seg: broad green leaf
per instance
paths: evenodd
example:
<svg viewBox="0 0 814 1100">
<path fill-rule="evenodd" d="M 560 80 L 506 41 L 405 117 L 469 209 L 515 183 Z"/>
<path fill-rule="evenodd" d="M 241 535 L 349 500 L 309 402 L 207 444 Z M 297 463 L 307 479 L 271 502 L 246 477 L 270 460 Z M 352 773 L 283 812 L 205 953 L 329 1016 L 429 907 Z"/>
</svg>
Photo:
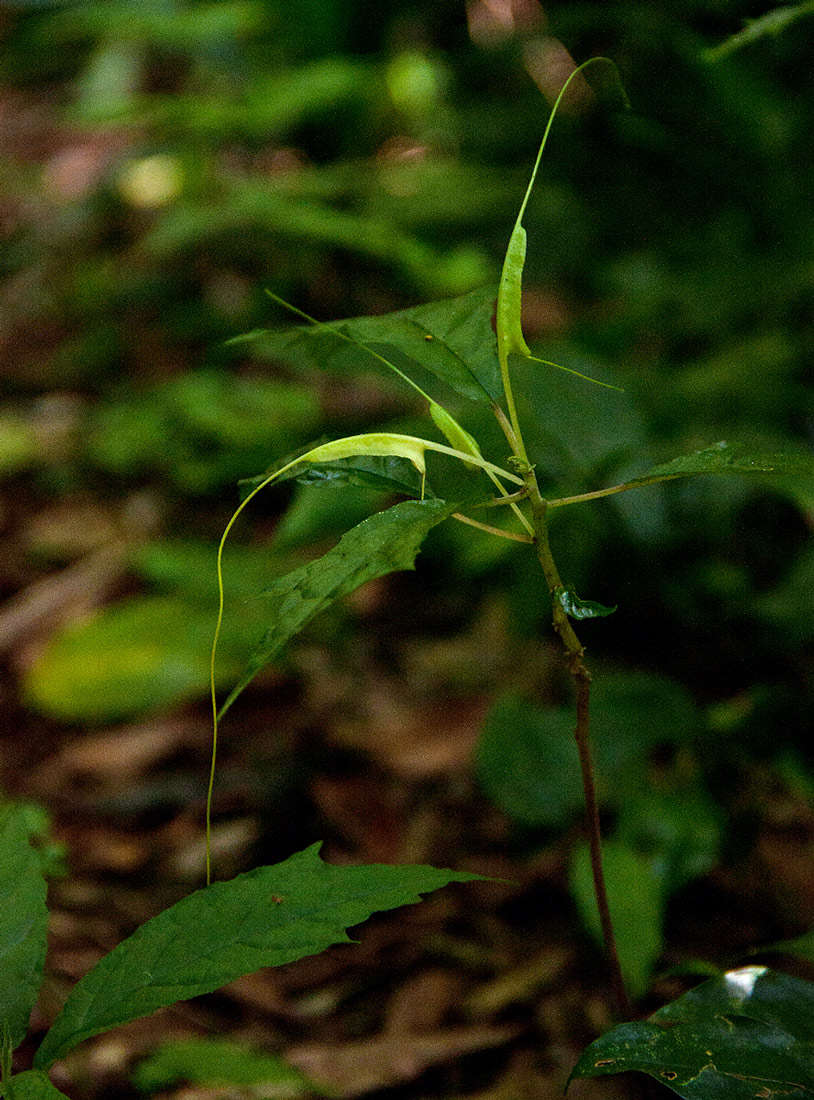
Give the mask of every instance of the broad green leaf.
<svg viewBox="0 0 814 1100">
<path fill-rule="evenodd" d="M 11 805 L 0 808 L 0 1032 L 8 1037 L 11 1050 L 17 1047 L 27 1033 L 30 1014 L 39 993 L 45 957 L 48 916 L 46 905 L 46 885 L 41 868 L 41 858 L 29 845 L 29 822 L 24 808 Z"/>
<path fill-rule="evenodd" d="M 582 810 L 583 800 L 574 735 L 574 713 L 571 705 L 544 708 L 511 693 L 499 699 L 487 715 L 475 755 L 479 781 L 491 799 L 515 820 L 531 827 L 565 825 Z M 698 727 L 698 714 L 686 690 L 668 679 L 643 674 L 603 672 L 593 684 L 591 705 L 598 792 L 603 805 L 626 806 L 642 792 L 652 749 L 666 744 L 687 743 Z M 676 823 L 667 832 L 670 837 L 679 829 Z M 652 842 L 647 852 L 664 846 Z M 705 827 L 702 835 L 712 844 Z"/>
<path fill-rule="evenodd" d="M 722 441 L 704 449 L 653 468 L 640 478 L 635 479 L 630 485 L 643 484 L 705 474 L 732 474 L 769 473 L 814 475 L 814 455 L 797 453 L 768 453 L 752 452 L 740 446 L 734 446 Z"/>
<path fill-rule="evenodd" d="M 738 445 L 731 445 L 723 440 L 707 448 L 654 467 L 643 475 L 621 484 L 592 492 L 548 501 L 551 508 L 592 499 L 596 499 L 648 485 L 683 478 L 711 474 L 745 474 L 766 473 L 784 475 L 814 476 L 814 454 L 799 452 L 753 452 Z"/>
<path fill-rule="evenodd" d="M 319 613 L 369 580 L 397 570 L 412 569 L 421 543 L 431 529 L 454 512 L 456 506 L 439 500 L 404 501 L 370 517 L 345 534 L 337 545 L 320 558 L 297 569 L 272 583 L 263 593 L 263 605 L 270 609 L 272 620 L 250 658 L 246 668 L 221 709 L 221 713 L 225 712 L 256 674 L 276 657 L 292 637 L 298 633 Z"/>
<path fill-rule="evenodd" d="M 608 616 L 614 613 L 617 609 L 616 605 L 609 607 L 593 601 L 583 600 L 578 597 L 573 589 L 560 587 L 554 590 L 554 596 L 564 612 L 570 617 L 576 620 L 581 620 Z"/>
<path fill-rule="evenodd" d="M 664 885 L 652 860 L 616 839 L 603 843 L 603 863 L 609 905 L 615 933 L 620 964 L 627 987 L 634 998 L 647 991 L 653 967 L 661 953 L 663 943 L 662 922 L 665 898 Z M 588 845 L 581 845 L 575 852 L 571 870 L 571 887 L 582 920 L 599 944 L 603 942 L 595 897 Z"/>
<path fill-rule="evenodd" d="M 262 1053 L 228 1040 L 214 1039 L 192 1039 L 168 1042 L 138 1064 L 132 1076 L 133 1083 L 143 1092 L 155 1092 L 181 1082 L 207 1085 L 252 1088 L 252 1095 L 259 1097 L 266 1095 L 277 1098 L 295 1097 L 304 1094 L 313 1095 L 317 1090 L 315 1085 L 278 1055 Z"/>
<path fill-rule="evenodd" d="M 112 721 L 153 710 L 204 693 L 209 675 L 208 652 L 212 626 L 212 609 L 170 596 L 141 596 L 112 605 L 89 618 L 70 625 L 53 638 L 27 671 L 23 687 L 29 704 L 40 711 L 64 721 Z M 238 672 L 250 646 L 235 635 L 225 637 L 218 674 L 222 683 L 228 683 Z M 250 602 L 245 613 L 257 624 Z"/>
<path fill-rule="evenodd" d="M 333 866 L 321 861 L 318 843 L 277 865 L 259 868 L 226 882 L 216 883 L 185 898 L 145 924 L 108 954 L 76 985 L 36 1055 L 35 1067 L 45 1069 L 84 1039 L 177 1002 L 212 991 L 237 977 L 268 966 L 278 966 L 322 951 L 334 944 L 352 942 L 345 930 L 367 919 L 372 913 L 418 902 L 421 895 L 452 882 L 473 881 L 480 876 L 422 866 Z"/>
<path fill-rule="evenodd" d="M 356 345 L 365 345 L 371 352 L 388 360 L 410 378 L 416 371 L 423 380 L 426 373 L 439 379 L 463 396 L 476 401 L 497 400 L 502 393 L 495 335 L 491 323 L 496 291 L 488 287 L 457 297 L 378 316 L 347 319 L 325 324 L 301 326 L 284 330 L 257 330 L 237 340 L 262 340 L 263 351 L 283 359 L 334 370 L 358 371 L 363 350 Z"/>
<path fill-rule="evenodd" d="M 589 1046 L 580 1059 L 571 1076 L 586 1077 L 609 1075 L 634 1070 L 646 1073 L 686 1100 L 810 1100 L 814 1095 L 814 984 L 769 970 L 761 965 L 736 969 L 712 979 L 655 1012 L 648 1020 L 617 1026 Z"/>
<path fill-rule="evenodd" d="M 539 708 L 516 695 L 508 695 L 498 700 L 486 717 L 476 750 L 476 769 L 479 782 L 488 797 L 514 820 L 528 826 L 564 826 L 579 812 L 582 804 L 582 791 L 577 753 L 573 736 L 574 720 L 570 708 Z"/>
<path fill-rule="evenodd" d="M 662 881 L 667 892 L 677 890 L 693 879 L 709 871 L 718 861 L 724 825 L 720 809 L 707 793 L 697 783 L 682 781 L 673 775 L 668 775 L 659 786 L 644 785 L 621 800 L 616 835 L 631 848 L 649 857 L 656 873 Z"/>
<path fill-rule="evenodd" d="M 5 1086 L 5 1092 L 6 1100 L 61 1100 L 68 1100 L 65 1094 L 56 1088 L 51 1082 L 45 1073 L 39 1070 L 29 1070 L 13 1075 Z"/>
</svg>

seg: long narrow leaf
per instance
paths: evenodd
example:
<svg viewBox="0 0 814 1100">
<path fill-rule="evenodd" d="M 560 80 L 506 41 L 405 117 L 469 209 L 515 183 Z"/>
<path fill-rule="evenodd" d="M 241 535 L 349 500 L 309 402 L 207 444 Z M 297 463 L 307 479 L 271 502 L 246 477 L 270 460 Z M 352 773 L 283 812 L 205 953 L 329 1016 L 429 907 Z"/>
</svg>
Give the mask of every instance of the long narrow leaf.
<svg viewBox="0 0 814 1100">
<path fill-rule="evenodd" d="M 144 924 L 97 964 L 74 988 L 34 1059 L 36 1068 L 45 1069 L 86 1038 L 175 1003 L 212 991 L 240 976 L 268 966 L 279 966 L 322 951 L 334 944 L 352 942 L 345 930 L 365 920 L 374 912 L 418 902 L 423 894 L 452 882 L 472 881 L 480 876 L 422 866 L 334 866 L 321 861 L 318 843 L 277 865 L 259 868 L 228 881 L 199 890 Z"/>
<path fill-rule="evenodd" d="M 46 885 L 41 869 L 41 861 L 29 844 L 25 816 L 21 807 L 9 806 L 0 811 L 0 1033 L 7 1037 L 12 1051 L 26 1035 L 30 1015 L 40 989 L 45 956 L 48 915 L 46 905 Z"/>
</svg>

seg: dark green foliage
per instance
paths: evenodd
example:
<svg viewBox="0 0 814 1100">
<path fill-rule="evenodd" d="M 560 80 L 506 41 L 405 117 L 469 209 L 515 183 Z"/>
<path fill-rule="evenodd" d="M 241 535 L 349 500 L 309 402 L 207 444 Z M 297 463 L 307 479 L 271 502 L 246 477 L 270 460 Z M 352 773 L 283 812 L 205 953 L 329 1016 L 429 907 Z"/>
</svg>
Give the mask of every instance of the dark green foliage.
<svg viewBox="0 0 814 1100">
<path fill-rule="evenodd" d="M 814 1096 L 814 985 L 758 966 L 728 972 L 705 983 L 654 1013 L 646 1022 L 622 1024 L 591 1044 L 579 1061 L 572 1076 L 583 1077 L 607 1075 L 636 1070 L 649 1074 L 686 1100 L 707 1100 L 712 1097 L 728 1100 L 753 1100 L 792 1097 L 798 1100 Z"/>
</svg>

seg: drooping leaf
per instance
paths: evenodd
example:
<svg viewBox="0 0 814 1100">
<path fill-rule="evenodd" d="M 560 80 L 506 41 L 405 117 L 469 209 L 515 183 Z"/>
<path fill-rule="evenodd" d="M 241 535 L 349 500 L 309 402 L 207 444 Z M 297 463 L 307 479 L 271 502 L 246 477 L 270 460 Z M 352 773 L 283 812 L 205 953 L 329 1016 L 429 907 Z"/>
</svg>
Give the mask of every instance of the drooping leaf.
<svg viewBox="0 0 814 1100">
<path fill-rule="evenodd" d="M 369 580 L 394 571 L 413 568 L 420 545 L 430 530 L 454 512 L 456 507 L 440 500 L 404 501 L 370 517 L 345 534 L 336 546 L 322 557 L 299 568 L 272 583 L 263 594 L 263 603 L 269 609 L 272 620 L 250 658 L 246 668 L 221 709 L 221 713 L 225 712 L 256 674 L 276 657 L 291 638 L 304 628 L 316 615 Z"/>
<path fill-rule="evenodd" d="M 686 1100 L 809 1100 L 814 1096 L 814 983 L 803 981 L 758 965 L 730 971 L 706 982 L 654 1013 L 647 1021 L 619 1025 L 595 1041 L 584 1052 L 571 1076 L 579 1077 L 603 1076 L 634 1070 L 649 1074 Z"/>
<path fill-rule="evenodd" d="M 620 840 L 610 840 L 603 843 L 603 863 L 609 905 L 614 928 L 620 964 L 627 987 L 633 996 L 639 996 L 647 990 L 654 965 L 661 953 L 663 941 L 662 921 L 665 898 L 665 887 L 652 860 L 631 848 Z M 571 869 L 571 887 L 581 918 L 599 944 L 603 941 L 595 898 L 590 858 L 587 845 L 581 845 L 575 852 Z"/>
<path fill-rule="evenodd" d="M 152 1093 L 181 1082 L 214 1086 L 253 1087 L 280 1100 L 305 1094 L 314 1095 L 318 1087 L 279 1055 L 262 1053 L 227 1040 L 209 1038 L 169 1041 L 137 1065 L 132 1077 L 133 1083 L 142 1091 Z"/>
<path fill-rule="evenodd" d="M 383 315 L 348 319 L 317 326 L 309 325 L 283 330 L 258 330 L 238 339 L 262 339 L 263 351 L 283 359 L 334 370 L 358 370 L 363 351 L 357 344 L 362 344 L 385 358 L 411 378 L 415 370 L 423 378 L 425 372 L 439 379 L 463 396 L 479 402 L 499 398 L 501 387 L 495 335 L 490 324 L 496 290 L 487 287 L 461 296 Z"/>
<path fill-rule="evenodd" d="M 6 1084 L 5 1096 L 10 1100 L 61 1100 L 70 1100 L 67 1096 L 55 1087 L 44 1072 L 37 1070 L 28 1070 L 21 1073 L 13 1075 Z"/>
<path fill-rule="evenodd" d="M 41 859 L 28 842 L 29 826 L 25 810 L 21 807 L 10 805 L 0 808 L 0 964 L 0 1034 L 7 1036 L 12 1051 L 26 1036 L 30 1015 L 40 989 L 45 956 L 48 915 L 46 905 L 46 885 L 41 868 Z"/>
<path fill-rule="evenodd" d="M 422 480 L 414 464 L 407 459 L 399 456 L 372 456 L 358 455 L 328 463 L 315 463 L 305 468 L 295 469 L 281 476 L 280 480 L 295 480 L 301 484 L 325 486 L 337 488 L 347 486 L 366 488 L 415 497 L 420 497 Z M 245 496 L 264 481 L 268 473 L 240 481 L 241 494 Z M 425 480 L 424 487 L 425 496 L 431 495 Z"/>
<path fill-rule="evenodd" d="M 84 1039 L 164 1007 L 216 989 L 235 978 L 268 966 L 278 966 L 321 951 L 334 944 L 351 942 L 345 930 L 367 919 L 372 913 L 420 901 L 420 895 L 452 882 L 473 881 L 480 876 L 422 866 L 334 866 L 321 861 L 318 843 L 277 865 L 258 868 L 227 882 L 216 883 L 185 898 L 146 923 L 108 954 L 75 986 L 36 1055 L 35 1067 L 45 1069 Z"/>
<path fill-rule="evenodd" d="M 577 620 L 581 620 L 608 616 L 614 613 L 617 609 L 616 605 L 609 607 L 593 601 L 581 600 L 571 588 L 559 587 L 554 590 L 554 597 L 568 616 Z"/>
</svg>

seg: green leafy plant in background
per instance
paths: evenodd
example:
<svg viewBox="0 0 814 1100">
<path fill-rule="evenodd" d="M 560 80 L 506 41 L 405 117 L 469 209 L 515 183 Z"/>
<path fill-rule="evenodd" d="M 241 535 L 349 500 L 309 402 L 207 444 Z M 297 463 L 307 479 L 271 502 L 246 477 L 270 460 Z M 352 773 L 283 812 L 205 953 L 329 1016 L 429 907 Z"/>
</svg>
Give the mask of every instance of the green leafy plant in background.
<svg viewBox="0 0 814 1100">
<path fill-rule="evenodd" d="M 629 992 L 643 994 L 661 949 L 661 920 L 667 894 L 715 862 L 719 830 L 715 812 L 696 786 L 669 791 L 698 809 L 689 828 L 686 814 L 661 815 L 662 801 L 631 798 L 620 817 L 617 836 L 602 849 L 596 774 L 589 735 L 592 679 L 573 623 L 610 615 L 616 609 L 581 597 L 561 577 L 549 540 L 551 517 L 562 509 L 660 483 L 704 475 L 813 474 L 811 455 L 753 450 L 722 441 L 607 487 L 561 496 L 543 493 L 530 457 L 513 377 L 519 363 L 558 369 L 613 391 L 615 384 L 531 355 L 521 324 L 522 280 L 527 241 L 523 218 L 555 115 L 570 85 L 590 64 L 615 69 L 605 58 L 593 58 L 572 72 L 555 101 L 504 259 L 492 324 L 493 294 L 481 292 L 384 316 L 352 319 L 329 325 L 315 322 L 289 333 L 252 332 L 247 339 L 262 340 L 268 353 L 295 357 L 311 344 L 314 361 L 330 361 L 365 352 L 395 373 L 425 400 L 431 421 L 447 442 L 400 432 L 369 432 L 333 440 L 295 454 L 245 484 L 244 498 L 225 528 L 217 554 L 219 609 L 210 666 L 213 746 L 207 805 L 207 879 L 211 878 L 210 822 L 220 720 L 246 686 L 316 614 L 369 579 L 412 566 L 423 541 L 435 527 L 451 518 L 494 536 L 529 545 L 542 572 L 576 700 L 575 735 L 582 791 L 565 780 L 553 805 L 522 778 L 549 763 L 558 780 L 569 771 L 564 735 L 574 720 L 559 712 L 543 719 L 550 737 L 540 736 L 540 720 L 521 699 L 505 699 L 493 713 L 481 744 L 479 769 L 495 797 L 520 819 L 561 821 L 580 797 L 587 812 L 587 845 L 574 859 L 572 888 L 587 925 L 595 928 L 605 945 L 617 1015 L 626 1020 L 632 1013 Z M 730 972 L 657 1014 L 649 1025 L 626 1025 L 591 1046 L 573 1072 L 578 1077 L 643 1069 L 686 1098 L 697 1098 L 700 1075 L 724 1097 L 775 1095 L 740 1091 L 733 1070 L 744 1035 L 761 1036 L 743 1087 L 754 1090 L 761 1063 L 769 1081 L 786 1095 L 812 1096 L 811 1021 L 806 1014 L 779 1037 L 769 1034 L 757 990 L 776 989 L 778 997 L 812 996 L 808 984 L 788 982 L 763 969 Z M 224 618 L 224 549 L 237 519 L 263 489 L 290 478 L 323 485 L 370 484 L 412 497 L 362 521 L 325 555 L 274 581 L 264 592 L 276 612 L 257 640 L 244 671 L 222 705 L 217 700 L 217 654 Z M 492 411 L 511 453 L 501 462 L 487 460 L 477 439 L 415 379 L 426 377 Z M 678 713 L 674 736 L 680 737 L 691 706 L 665 683 L 665 696 Z M 624 685 L 606 701 L 610 714 L 634 685 Z M 690 1003 L 693 1026 L 670 1029 Z M 768 1052 L 776 1040 L 783 1045 L 783 1056 L 773 1061 Z M 488 497 L 475 483 L 485 475 L 493 487 Z M 448 466 L 428 469 L 428 459 Z M 734 988 L 739 996 L 715 995 Z M 550 759 L 538 759 L 543 745 Z M 724 1010 L 726 1025 L 715 1023 Z M 405 488 L 412 471 L 413 490 Z"/>
</svg>

